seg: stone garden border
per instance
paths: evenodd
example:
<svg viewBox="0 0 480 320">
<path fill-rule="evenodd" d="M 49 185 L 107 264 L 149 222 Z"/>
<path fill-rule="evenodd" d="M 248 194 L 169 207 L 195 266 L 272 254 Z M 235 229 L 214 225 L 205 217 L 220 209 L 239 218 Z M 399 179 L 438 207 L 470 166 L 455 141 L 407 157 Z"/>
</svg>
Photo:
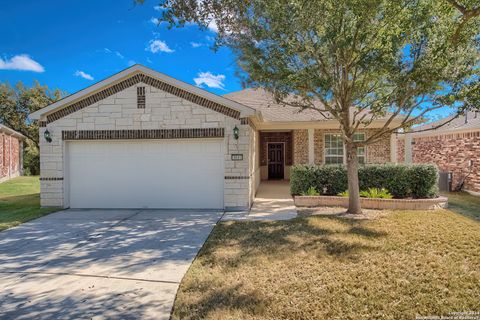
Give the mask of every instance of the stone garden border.
<svg viewBox="0 0 480 320">
<path fill-rule="evenodd" d="M 441 196 L 437 198 L 427 199 L 389 199 L 367 198 L 360 198 L 362 208 L 369 209 L 409 210 L 434 210 L 448 207 L 448 198 Z M 319 207 L 323 206 L 340 207 L 348 207 L 348 197 L 332 196 L 294 196 L 294 202 L 297 207 Z"/>
</svg>

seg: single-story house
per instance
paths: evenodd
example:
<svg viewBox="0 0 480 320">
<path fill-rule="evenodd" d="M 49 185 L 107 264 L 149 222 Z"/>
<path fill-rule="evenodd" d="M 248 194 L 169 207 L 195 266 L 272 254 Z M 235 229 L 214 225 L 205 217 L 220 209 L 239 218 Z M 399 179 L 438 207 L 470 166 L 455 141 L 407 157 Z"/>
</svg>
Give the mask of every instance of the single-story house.
<svg viewBox="0 0 480 320">
<path fill-rule="evenodd" d="M 397 149 L 399 162 L 414 163 L 433 163 L 437 165 L 440 171 L 447 173 L 451 173 L 452 183 L 452 189 L 457 189 L 463 181 L 463 190 L 473 193 L 480 193 L 480 112 L 476 111 L 467 111 L 463 115 L 458 117 L 450 116 L 434 122 L 413 128 L 411 132 L 398 135 Z"/>
<path fill-rule="evenodd" d="M 4 125 L 0 124 L 0 183 L 10 179 L 21 175 L 23 170 L 23 143 L 25 136 L 18 132 Z"/>
<path fill-rule="evenodd" d="M 54 103 L 32 114 L 31 118 L 40 122 L 41 205 L 80 208 L 218 208 L 228 210 L 245 209 L 251 206 L 260 180 L 277 179 L 289 179 L 289 168 L 295 164 L 345 163 L 345 154 L 338 122 L 310 110 L 300 112 L 295 108 L 277 105 L 266 91 L 249 89 L 220 96 L 211 93 L 140 65 L 135 65 L 87 88 Z M 379 142 L 359 150 L 361 161 L 368 163 L 396 162 L 395 135 L 390 135 Z M 360 131 L 357 138 L 364 139 L 384 125 L 386 120 L 380 119 Z"/>
</svg>

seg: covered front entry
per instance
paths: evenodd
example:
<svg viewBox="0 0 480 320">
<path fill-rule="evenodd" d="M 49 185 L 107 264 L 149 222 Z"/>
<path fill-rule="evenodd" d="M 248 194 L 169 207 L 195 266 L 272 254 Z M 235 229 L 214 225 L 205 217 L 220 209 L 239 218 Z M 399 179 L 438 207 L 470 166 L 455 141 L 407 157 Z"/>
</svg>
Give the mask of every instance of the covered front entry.
<svg viewBox="0 0 480 320">
<path fill-rule="evenodd" d="M 269 180 L 277 180 L 284 179 L 284 143 L 268 143 L 268 176 Z"/>
<path fill-rule="evenodd" d="M 289 179 L 290 166 L 292 165 L 292 154 L 293 150 L 292 145 L 292 131 L 260 131 L 260 137 L 259 141 L 260 145 L 260 158 L 261 180 L 278 180 Z"/>
<path fill-rule="evenodd" d="M 223 139 L 187 139 L 183 140 L 134 140 L 72 141 L 67 143 L 67 184 L 70 208 L 157 208 L 190 209 L 222 209 L 224 205 L 224 162 Z"/>
</svg>

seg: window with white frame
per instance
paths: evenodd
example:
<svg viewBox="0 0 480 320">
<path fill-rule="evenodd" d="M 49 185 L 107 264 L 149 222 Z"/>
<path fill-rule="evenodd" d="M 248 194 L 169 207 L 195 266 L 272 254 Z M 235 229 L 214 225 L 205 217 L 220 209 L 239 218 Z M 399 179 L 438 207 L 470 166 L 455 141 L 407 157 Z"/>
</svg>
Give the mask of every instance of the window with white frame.
<svg viewBox="0 0 480 320">
<path fill-rule="evenodd" d="M 341 134 L 325 134 L 325 144 L 324 148 L 325 154 L 325 164 L 344 164 L 344 148 L 343 139 Z"/>
<path fill-rule="evenodd" d="M 357 153 L 358 163 L 363 164 L 365 164 L 366 160 L 366 150 L 365 146 L 361 147 L 358 147 L 357 149 Z M 354 142 L 361 142 L 365 141 L 365 134 L 363 133 L 355 133 L 353 137 Z"/>
</svg>

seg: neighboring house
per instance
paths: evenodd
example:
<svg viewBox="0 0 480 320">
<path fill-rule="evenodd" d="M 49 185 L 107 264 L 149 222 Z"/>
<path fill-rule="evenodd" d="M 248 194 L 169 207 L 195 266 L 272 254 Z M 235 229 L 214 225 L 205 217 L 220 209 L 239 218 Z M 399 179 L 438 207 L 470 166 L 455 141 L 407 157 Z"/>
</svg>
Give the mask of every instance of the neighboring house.
<svg viewBox="0 0 480 320">
<path fill-rule="evenodd" d="M 21 134 L 1 124 L 0 125 L 0 183 L 10 179 L 21 175 L 23 168 L 23 158 L 22 154 L 23 150 L 23 141 L 25 137 Z"/>
<path fill-rule="evenodd" d="M 270 96 L 262 90 L 244 90 L 221 97 L 177 80 L 140 65 L 135 65 L 111 77 L 61 100 L 32 114 L 32 119 L 40 121 L 41 205 L 77 208 L 220 208 L 230 210 L 250 208 L 260 181 L 267 179 L 288 179 L 290 167 L 295 164 L 345 163 L 344 149 L 337 121 L 325 118 L 312 111 L 299 112 L 296 108 L 285 107 L 274 104 Z M 392 135 L 377 143 L 359 150 L 361 161 L 368 163 L 396 162 L 396 138 Z M 384 124 L 386 120 L 377 120 L 359 132 L 356 139 L 364 139 Z"/>
<path fill-rule="evenodd" d="M 473 193 L 480 193 L 480 112 L 469 111 L 459 117 L 452 119 L 452 116 L 434 122 L 414 128 L 411 133 L 398 135 L 398 161 L 409 163 L 433 163 L 437 165 L 440 171 L 452 173 L 452 189 L 456 189 L 464 181 L 463 189 Z M 437 127 L 450 120 L 450 122 L 438 128 Z M 437 128 L 433 130 L 427 130 L 425 129 Z"/>
</svg>

